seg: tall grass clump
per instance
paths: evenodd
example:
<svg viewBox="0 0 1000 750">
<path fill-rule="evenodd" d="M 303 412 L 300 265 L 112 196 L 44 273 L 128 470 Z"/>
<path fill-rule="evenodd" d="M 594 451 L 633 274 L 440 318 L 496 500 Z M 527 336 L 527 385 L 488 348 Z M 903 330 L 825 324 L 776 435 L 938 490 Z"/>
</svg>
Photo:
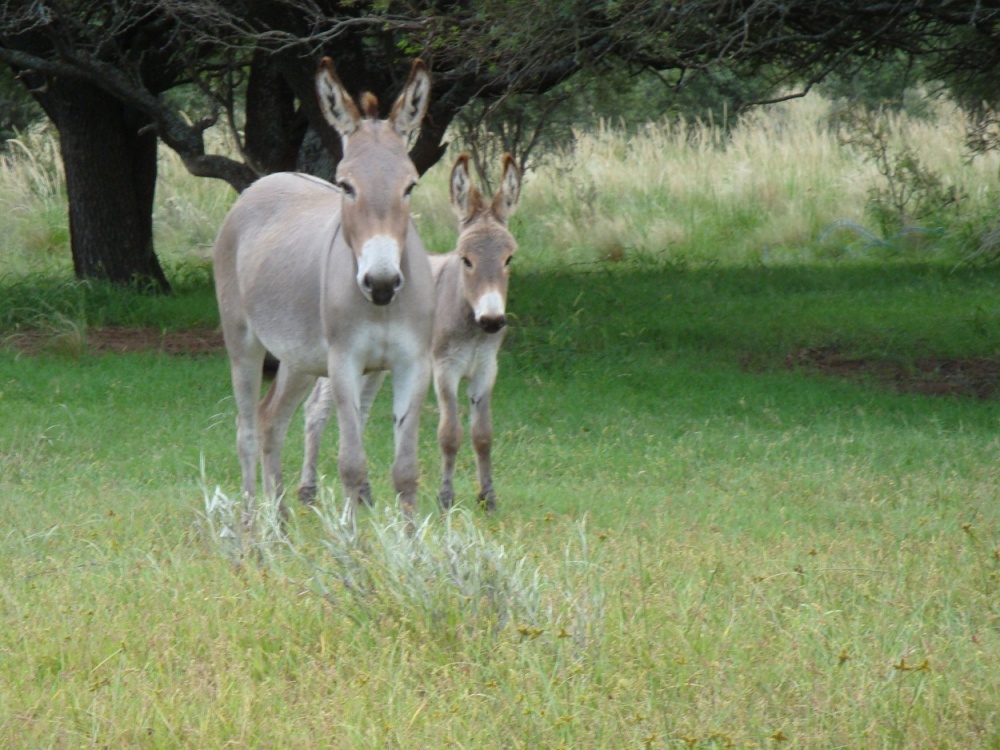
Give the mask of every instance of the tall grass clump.
<svg viewBox="0 0 1000 750">
<path fill-rule="evenodd" d="M 248 563 L 254 563 L 276 566 L 282 550 L 291 548 L 283 529 L 283 522 L 277 504 L 261 499 L 245 502 L 227 495 L 217 486 L 213 491 L 209 491 L 205 482 L 204 458 L 202 456 L 201 471 L 201 485 L 204 503 L 203 510 L 197 513 L 195 525 L 202 539 L 211 550 L 238 568 Z M 251 509 L 253 513 L 254 524 L 248 523 Z"/>
<path fill-rule="evenodd" d="M 387 616 L 400 620 L 417 620 L 425 630 L 464 638 L 495 634 L 514 624 L 537 627 L 542 619 L 542 582 L 539 572 L 530 568 L 527 558 L 488 538 L 467 511 L 456 509 L 449 512 L 439 521 L 430 515 L 412 530 L 410 522 L 396 509 L 387 508 L 381 518 L 373 517 L 360 534 L 342 522 L 328 501 L 317 509 L 324 532 L 322 544 L 325 551 L 313 580 L 321 595 L 336 600 L 346 591 L 355 606 L 356 617 L 371 620 Z"/>
<path fill-rule="evenodd" d="M 6 149 L 0 155 L 0 208 L 3 216 L 0 234 L 0 278 L 13 274 L 20 275 L 35 273 L 64 275 L 72 270 L 72 262 L 69 250 L 69 236 L 64 175 L 57 138 L 52 127 L 46 123 L 31 126 L 17 138 L 7 141 Z"/>
<path fill-rule="evenodd" d="M 72 274 L 66 188 L 57 132 L 49 123 L 41 122 L 8 142 L 0 157 L 0 205 L 3 209 L 0 237 L 0 278 L 38 276 L 67 277 Z M 223 181 L 194 177 L 187 171 L 178 154 L 161 145 L 158 158 L 158 178 L 154 209 L 154 246 L 171 282 L 179 279 L 182 284 L 191 276 L 205 276 L 203 269 L 209 267 L 212 242 L 226 212 L 236 196 L 235 191 Z M 212 149 L 222 153 L 231 153 L 235 150 L 222 133 L 209 133 Z"/>
<path fill-rule="evenodd" d="M 210 267 L 214 239 L 229 208 L 238 196 L 234 189 L 221 180 L 196 177 L 190 174 L 177 153 L 161 145 L 158 160 L 158 180 L 154 208 L 154 243 L 159 257 L 171 281 L 191 270 Z M 208 132 L 210 150 L 214 152 L 232 154 L 237 150 L 222 133 L 214 130 Z"/>
<path fill-rule="evenodd" d="M 344 611 L 354 624 L 377 628 L 387 620 L 400 623 L 419 636 L 466 644 L 514 630 L 522 637 L 565 634 L 579 649 L 595 648 L 602 631 L 604 595 L 593 576 L 584 524 L 580 526 L 577 545 L 570 540 L 564 550 L 565 562 L 557 580 L 542 573 L 516 542 L 504 544 L 482 529 L 471 512 L 458 506 L 439 517 L 432 515 L 415 525 L 397 509 L 388 507 L 359 524 L 337 512 L 332 494 L 326 491 L 314 509 L 320 532 L 318 545 L 305 539 L 302 521 L 293 516 L 285 525 L 272 502 L 258 502 L 252 526 L 244 523 L 243 503 L 228 497 L 218 488 L 209 493 L 203 486 L 204 506 L 197 523 L 202 539 L 223 558 L 238 567 L 251 562 L 289 579 L 304 578 L 310 591 Z"/>
</svg>

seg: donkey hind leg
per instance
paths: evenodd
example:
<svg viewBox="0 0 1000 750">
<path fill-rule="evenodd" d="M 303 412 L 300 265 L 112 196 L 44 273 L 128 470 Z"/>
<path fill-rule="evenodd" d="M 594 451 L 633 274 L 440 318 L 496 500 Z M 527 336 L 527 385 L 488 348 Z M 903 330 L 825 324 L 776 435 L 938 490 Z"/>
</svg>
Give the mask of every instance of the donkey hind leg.
<svg viewBox="0 0 1000 750">
<path fill-rule="evenodd" d="M 489 511 L 496 510 L 496 498 L 493 486 L 491 453 L 493 436 L 491 405 L 492 391 L 497 372 L 496 363 L 492 364 L 470 381 L 468 391 L 470 402 L 470 424 L 472 441 L 476 456 L 477 472 L 480 489 L 478 500 Z"/>
<path fill-rule="evenodd" d="M 458 389 L 460 380 L 459 376 L 442 365 L 435 363 L 434 376 L 434 388 L 439 411 L 439 418 L 437 436 L 442 465 L 441 472 L 441 487 L 438 494 L 438 500 L 442 510 L 447 511 L 454 503 L 453 479 L 457 454 L 461 444 L 463 433 L 458 408 Z"/>
<path fill-rule="evenodd" d="M 362 431 L 367 424 L 374 401 L 388 373 L 387 371 L 375 371 L 365 375 L 363 379 L 360 404 Z M 359 495 L 360 501 L 369 508 L 374 507 L 370 483 L 367 477 L 360 488 Z"/>
<path fill-rule="evenodd" d="M 244 526 L 248 528 L 252 521 L 251 501 L 256 496 L 257 472 L 259 453 L 258 412 L 262 375 L 261 366 L 265 352 L 258 342 L 254 341 L 237 352 L 230 351 L 231 375 L 233 390 L 238 412 L 237 421 L 237 451 L 241 468 L 243 506 L 242 521 Z"/>
<path fill-rule="evenodd" d="M 282 447 L 292 415 L 307 393 L 316 381 L 315 376 L 293 370 L 285 365 L 280 365 L 275 379 L 260 406 L 259 419 L 264 491 L 268 499 L 274 498 L 283 517 L 287 512 L 283 499 L 284 490 L 282 479 Z"/>
<path fill-rule="evenodd" d="M 304 457 L 299 486 L 297 492 L 300 501 L 306 504 L 313 504 L 317 494 L 317 470 L 320 440 L 328 422 L 333 402 L 332 388 L 328 378 L 319 378 L 316 383 L 305 404 L 305 444 Z"/>
<path fill-rule="evenodd" d="M 431 378 L 431 363 L 421 356 L 393 369 L 393 414 L 395 445 L 395 456 L 392 468 L 393 486 L 399 498 L 401 507 L 411 527 L 416 507 L 416 500 L 419 477 L 418 452 L 419 424 L 421 412 Z"/>
</svg>

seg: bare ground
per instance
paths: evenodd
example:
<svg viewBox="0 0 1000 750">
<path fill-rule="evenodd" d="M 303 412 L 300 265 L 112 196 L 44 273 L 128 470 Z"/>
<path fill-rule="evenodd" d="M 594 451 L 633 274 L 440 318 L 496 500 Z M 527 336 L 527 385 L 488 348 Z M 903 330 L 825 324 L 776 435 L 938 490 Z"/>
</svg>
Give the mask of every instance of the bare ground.
<svg viewBox="0 0 1000 750">
<path fill-rule="evenodd" d="M 1000 357 L 973 357 L 955 358 L 927 356 L 911 361 L 901 361 L 850 356 L 832 347 L 809 347 L 790 353 L 785 357 L 784 366 L 789 369 L 797 369 L 843 379 L 876 382 L 898 392 L 937 396 L 964 396 L 984 400 L 997 397 L 1000 377 Z"/>
<path fill-rule="evenodd" d="M 927 356 L 909 362 L 852 356 L 832 347 L 806 347 L 790 353 L 783 360 L 783 367 L 841 379 L 875 382 L 898 392 L 937 396 L 965 396 L 983 400 L 996 398 L 1000 391 L 1000 357 L 976 357 L 954 358 Z M 126 353 L 139 351 L 158 350 L 170 355 L 196 355 L 213 354 L 225 351 L 222 336 L 218 330 L 163 331 L 150 328 L 103 327 L 89 329 L 82 335 L 75 332 L 29 331 L 17 332 L 0 340 L 0 346 L 16 349 L 29 357 L 47 351 L 86 351 L 92 353 Z M 753 357 L 746 357 L 742 363 L 747 370 L 767 369 Z"/>
<path fill-rule="evenodd" d="M 84 334 L 71 330 L 57 332 L 28 330 L 15 333 L 4 338 L 0 344 L 6 348 L 14 348 L 27 355 L 35 355 L 48 351 L 71 351 L 75 349 L 92 353 L 113 353 L 117 354 L 152 350 L 156 350 L 173 355 L 193 355 L 212 354 L 225 350 L 221 332 L 213 329 L 200 329 L 185 331 L 162 331 L 158 329 L 109 326 L 87 329 Z"/>
</svg>

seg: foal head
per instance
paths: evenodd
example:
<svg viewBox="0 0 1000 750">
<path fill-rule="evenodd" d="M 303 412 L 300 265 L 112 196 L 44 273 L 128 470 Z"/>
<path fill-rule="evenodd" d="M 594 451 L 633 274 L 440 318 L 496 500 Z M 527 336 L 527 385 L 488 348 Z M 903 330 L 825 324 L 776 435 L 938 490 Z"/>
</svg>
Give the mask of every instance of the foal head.
<svg viewBox="0 0 1000 750">
<path fill-rule="evenodd" d="M 521 174 L 511 154 L 505 154 L 502 163 L 503 174 L 500 188 L 492 200 L 488 202 L 471 182 L 468 169 L 469 155 L 461 154 L 453 167 L 450 182 L 451 205 L 459 219 L 459 233 L 457 251 L 462 263 L 463 295 L 473 311 L 476 323 L 487 333 L 496 333 L 506 325 L 505 307 L 509 276 L 509 266 L 518 245 L 507 228 L 509 217 L 514 214 L 519 196 Z"/>
<path fill-rule="evenodd" d="M 363 295 L 376 305 L 387 305 L 405 282 L 401 268 L 401 261 L 409 220 L 410 193 L 417 183 L 418 174 L 407 152 L 407 138 L 417 129 L 427 110 L 430 90 L 430 76 L 423 62 L 416 59 L 404 89 L 395 103 L 387 120 L 378 120 L 378 102 L 372 94 L 362 96 L 360 109 L 340 81 L 329 58 L 321 60 L 316 79 L 316 87 L 321 108 L 327 120 L 339 133 L 343 144 L 343 156 L 337 168 L 336 182 L 343 192 L 342 211 L 342 231 L 355 256 L 357 265 L 356 281 Z"/>
</svg>

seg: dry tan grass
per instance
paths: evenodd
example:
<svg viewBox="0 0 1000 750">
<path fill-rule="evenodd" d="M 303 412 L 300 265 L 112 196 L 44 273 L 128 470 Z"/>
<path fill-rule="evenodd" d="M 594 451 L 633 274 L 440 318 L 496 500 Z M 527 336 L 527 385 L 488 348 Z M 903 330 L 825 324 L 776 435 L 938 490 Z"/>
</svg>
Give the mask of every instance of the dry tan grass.
<svg viewBox="0 0 1000 750">
<path fill-rule="evenodd" d="M 703 121 L 661 120 L 629 131 L 620 123 L 601 123 L 596 129 L 579 131 L 570 150 L 550 156 L 527 178 L 518 218 L 525 255 L 540 261 L 624 260 L 637 252 L 671 260 L 732 263 L 809 260 L 814 256 L 820 233 L 834 220 L 845 218 L 863 227 L 872 225 L 864 211 L 869 191 L 881 178 L 865 155 L 841 143 L 831 120 L 832 103 L 813 93 L 805 98 L 749 112 L 727 133 L 720 125 Z M 69 268 L 68 231 L 57 143 L 50 127 L 29 130 L 0 162 L 0 204 L 4 207 L 0 237 L 0 274 L 30 271 L 65 271 Z M 1000 191 L 1000 155 L 995 153 L 970 161 L 964 147 L 966 115 L 946 101 L 938 101 L 925 120 L 887 113 L 890 129 L 898 144 L 909 144 L 925 166 L 966 196 L 957 222 L 991 215 Z M 160 156 L 160 177 L 154 214 L 157 251 L 168 266 L 187 261 L 207 262 L 215 232 L 236 195 L 226 183 L 189 176 L 177 155 L 164 148 Z M 423 238 L 432 251 L 449 251 L 454 240 L 454 219 L 448 206 L 447 183 L 452 154 L 424 176 L 413 203 Z M 222 153 L 233 152 L 233 146 L 219 135 L 211 148 Z"/>
<path fill-rule="evenodd" d="M 579 132 L 571 153 L 549 161 L 529 179 L 524 196 L 524 221 L 537 230 L 539 246 L 572 259 L 607 256 L 618 248 L 634 249 L 692 261 L 735 263 L 759 260 L 768 253 L 777 258 L 803 259 L 827 223 L 845 217 L 864 226 L 867 192 L 880 178 L 864 154 L 842 144 L 830 121 L 831 103 L 814 94 L 802 99 L 750 112 L 728 133 L 708 122 L 666 121 L 648 124 L 633 134 L 605 124 L 595 132 Z M 927 121 L 889 114 L 891 132 L 899 143 L 910 144 L 926 166 L 968 195 L 963 214 L 988 213 L 998 194 L 1000 158 L 995 154 L 969 161 L 963 146 L 967 121 L 960 109 L 941 101 Z"/>
</svg>

